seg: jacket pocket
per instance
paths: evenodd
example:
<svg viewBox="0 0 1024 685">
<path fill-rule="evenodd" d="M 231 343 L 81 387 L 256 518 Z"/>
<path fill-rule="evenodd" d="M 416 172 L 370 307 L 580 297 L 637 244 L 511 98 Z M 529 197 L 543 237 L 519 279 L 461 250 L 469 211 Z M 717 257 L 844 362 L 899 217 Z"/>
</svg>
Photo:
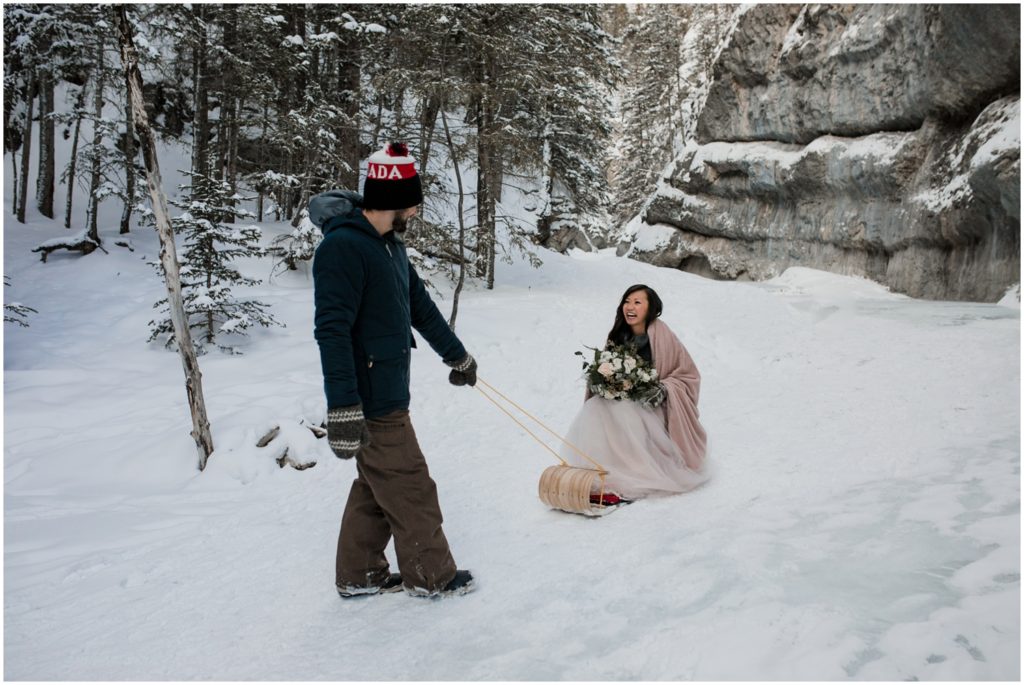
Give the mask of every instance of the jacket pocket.
<svg viewBox="0 0 1024 685">
<path fill-rule="evenodd" d="M 398 334 L 368 338 L 365 343 L 366 361 L 366 369 L 372 403 L 403 400 L 409 398 L 409 343 L 407 334 Z"/>
</svg>

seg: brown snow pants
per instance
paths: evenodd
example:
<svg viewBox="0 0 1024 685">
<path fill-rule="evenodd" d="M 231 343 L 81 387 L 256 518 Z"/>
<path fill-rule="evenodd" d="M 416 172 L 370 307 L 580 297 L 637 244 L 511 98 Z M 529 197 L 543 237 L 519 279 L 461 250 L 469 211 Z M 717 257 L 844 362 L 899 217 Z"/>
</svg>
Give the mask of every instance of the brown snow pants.
<svg viewBox="0 0 1024 685">
<path fill-rule="evenodd" d="M 372 443 L 357 454 L 356 461 L 358 476 L 352 485 L 341 523 L 336 560 L 336 582 L 339 587 L 381 585 L 389 576 L 389 565 L 384 553 L 389 540 L 394 537 L 399 570 L 406 588 L 433 591 L 442 589 L 455 575 L 456 567 L 443 531 L 436 485 L 430 475 L 406 409 L 367 421 Z"/>
</svg>

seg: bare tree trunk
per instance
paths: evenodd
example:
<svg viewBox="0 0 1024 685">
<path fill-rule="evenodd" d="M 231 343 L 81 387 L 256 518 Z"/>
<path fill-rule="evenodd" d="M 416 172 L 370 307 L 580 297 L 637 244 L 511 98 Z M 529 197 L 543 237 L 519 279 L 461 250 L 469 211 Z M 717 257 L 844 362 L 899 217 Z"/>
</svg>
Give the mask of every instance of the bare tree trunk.
<svg viewBox="0 0 1024 685">
<path fill-rule="evenodd" d="M 393 106 L 394 116 L 393 140 L 404 140 L 406 137 L 403 132 L 404 128 L 404 109 L 406 88 L 402 88 L 398 92 Z"/>
<path fill-rule="evenodd" d="M 102 135 L 101 122 L 104 103 L 104 46 L 101 38 L 97 44 L 94 105 L 93 135 L 89 198 L 87 222 L 87 236 L 99 245 L 100 241 L 98 234 L 98 208 L 99 202 L 98 193 L 101 177 L 101 166 L 100 151 L 102 144 Z"/>
<path fill-rule="evenodd" d="M 211 171 L 211 176 L 221 181 L 225 180 L 226 162 L 227 157 L 226 108 L 226 104 L 223 98 L 223 94 L 219 94 L 214 97 L 218 102 L 216 123 L 215 126 L 216 156 Z"/>
<path fill-rule="evenodd" d="M 12 175 L 13 187 L 12 202 L 14 205 L 12 208 L 12 213 L 17 213 L 17 199 L 19 195 L 19 181 L 17 157 L 13 149 L 11 153 L 12 169 Z"/>
<path fill-rule="evenodd" d="M 499 149 L 492 157 L 491 193 L 494 203 L 501 202 L 502 199 L 503 185 L 504 158 Z"/>
<path fill-rule="evenodd" d="M 233 59 L 227 58 L 222 69 L 223 84 L 220 89 L 219 125 L 220 179 L 228 184 L 233 193 L 235 186 L 234 174 L 235 162 L 234 158 L 237 127 L 239 96 L 239 76 Z M 220 23 L 223 28 L 222 42 L 227 53 L 233 55 L 238 54 L 238 6 L 234 4 L 224 4 L 220 12 Z M 234 223 L 235 217 L 232 211 L 221 219 L 226 223 Z M 233 208 L 235 203 L 232 199 L 229 203 Z"/>
<path fill-rule="evenodd" d="M 480 56 L 478 64 L 477 82 L 480 88 L 480 95 L 477 107 L 478 156 L 477 214 L 478 218 L 477 237 L 476 275 L 486 280 L 488 289 L 493 289 L 494 279 L 496 233 L 495 222 L 495 180 L 499 150 L 495 149 L 495 105 L 494 80 L 495 56 L 485 49 Z"/>
<path fill-rule="evenodd" d="M 541 199 L 537 222 L 539 239 L 546 241 L 550 236 L 550 226 L 552 222 L 552 215 L 551 198 L 553 190 L 553 182 L 554 176 L 551 161 L 551 126 L 549 122 L 545 127 L 543 135 L 542 161 L 540 170 L 545 182 L 541 187 Z M 548 106 L 546 102 L 544 114 L 547 118 Z"/>
<path fill-rule="evenodd" d="M 295 35 L 302 39 L 302 44 L 307 46 L 307 4 L 295 3 L 287 6 L 292 9 L 293 30 L 292 35 Z M 291 81 L 294 86 L 292 93 L 292 102 L 299 103 L 303 102 L 309 84 L 306 70 L 300 69 L 295 77 Z"/>
<path fill-rule="evenodd" d="M 258 221 L 262 223 L 264 214 L 264 202 L 265 194 L 263 185 L 261 182 L 258 194 L 257 207 Z M 263 109 L 261 140 L 266 141 L 267 139 L 267 124 L 268 108 L 266 104 L 264 104 Z"/>
<path fill-rule="evenodd" d="M 302 210 L 307 207 L 311 192 L 312 175 L 314 170 L 319 162 L 319 154 L 314 152 L 305 154 L 306 166 L 305 177 L 299 195 L 299 203 L 296 208 L 295 213 L 291 221 L 291 227 L 297 228 L 301 219 Z"/>
<path fill-rule="evenodd" d="M 487 244 L 487 289 L 493 290 L 495 283 L 496 251 L 496 219 L 495 202 L 493 194 L 489 191 L 488 195 L 487 214 L 487 229 L 488 233 Z"/>
<path fill-rule="evenodd" d="M 160 256 L 167 284 L 170 313 L 175 336 L 181 356 L 193 426 L 192 434 L 199 451 L 199 470 L 203 470 L 214 448 L 202 390 L 201 374 L 184 311 L 178 263 L 174 240 L 156 154 L 156 147 L 143 102 L 143 85 L 125 5 L 118 6 L 121 51 L 130 103 L 133 107 L 147 172 L 147 181 L 161 244 Z"/>
<path fill-rule="evenodd" d="M 225 101 L 225 95 L 222 93 L 217 96 L 219 103 L 217 110 L 216 139 L 217 143 L 215 164 L 213 166 L 212 176 L 219 182 L 227 182 L 227 165 L 229 141 L 228 129 L 230 124 L 227 119 L 230 115 L 228 111 L 229 106 Z M 222 216 L 221 220 L 225 223 L 233 223 L 233 217 Z"/>
<path fill-rule="evenodd" d="M 77 166 L 81 124 L 86 100 L 86 85 L 83 84 L 78 95 L 75 108 L 76 118 L 71 153 L 67 175 L 67 191 L 64 227 L 70 229 L 71 223 L 73 200 L 73 195 L 77 179 Z"/>
<path fill-rule="evenodd" d="M 4 153 L 6 154 L 12 144 L 12 134 L 11 121 L 15 105 L 15 97 L 7 97 L 7 91 L 4 91 L 3 106 L 3 123 Z M 10 92 L 11 96 L 16 94 L 16 88 L 12 88 Z"/>
<path fill-rule="evenodd" d="M 290 183 L 286 186 L 281 187 L 278 191 L 280 195 L 278 203 L 281 207 L 281 212 L 284 220 L 291 221 L 291 210 L 293 193 Z M 289 147 L 287 153 L 286 163 L 285 167 L 290 175 L 294 175 L 296 171 L 295 155 L 293 149 Z"/>
<path fill-rule="evenodd" d="M 421 172 L 426 173 L 431 149 L 436 121 L 440 107 L 440 95 L 433 93 L 425 98 L 423 102 L 423 109 L 421 114 L 420 149 L 420 166 Z"/>
<path fill-rule="evenodd" d="M 28 180 L 31 152 L 32 124 L 34 112 L 34 105 L 37 89 L 36 79 L 33 74 L 28 91 L 27 110 L 24 132 L 22 142 L 21 187 L 18 195 L 17 220 L 21 223 L 25 223 L 27 199 Z"/>
<path fill-rule="evenodd" d="M 233 195 L 237 192 L 238 182 L 238 164 L 241 114 L 244 108 L 244 99 L 233 96 L 231 105 L 228 150 L 227 181 Z M 234 220 L 233 214 L 230 219 Z M 234 200 L 231 205 L 234 206 Z"/>
<path fill-rule="evenodd" d="M 477 278 L 486 278 L 487 230 L 487 214 L 486 209 L 489 186 L 486 176 L 488 165 L 487 127 L 485 119 L 485 106 L 486 94 L 482 93 L 477 103 L 477 177 L 476 200 L 477 225 L 476 230 L 476 254 L 475 265 Z M 485 89 L 486 86 L 481 75 L 481 84 Z"/>
<path fill-rule="evenodd" d="M 377 110 L 372 141 L 373 150 L 376 151 L 380 146 L 379 140 L 382 127 L 383 117 L 383 104 L 384 106 L 383 96 L 378 95 L 377 104 Z"/>
<path fill-rule="evenodd" d="M 460 295 L 464 285 L 466 265 L 465 258 L 465 240 L 464 201 L 464 191 L 458 157 L 456 151 L 449 128 L 446 115 L 442 107 L 440 113 L 448 145 L 450 150 L 459 192 L 458 199 L 459 245 L 459 274 L 458 281 L 453 298 L 453 307 L 449 322 L 450 328 L 454 331 L 455 327 Z"/>
<path fill-rule="evenodd" d="M 54 110 L 54 83 L 51 76 L 45 74 L 41 77 L 39 99 L 40 103 L 39 172 L 37 178 L 36 194 L 37 206 L 41 214 L 51 219 L 55 218 L 53 209 L 55 176 L 55 123 L 52 117 Z"/>
<path fill-rule="evenodd" d="M 122 213 L 119 233 L 123 235 L 130 232 L 130 223 L 136 191 L 136 180 L 135 161 L 136 153 L 134 139 L 135 134 L 134 115 L 130 103 L 126 102 L 125 114 L 126 126 L 126 132 L 124 144 L 126 187 L 126 197 Z"/>
<path fill-rule="evenodd" d="M 340 144 L 341 160 L 349 166 L 339 170 L 338 181 L 341 188 L 357 189 L 359 176 L 360 152 L 359 142 L 360 98 L 360 56 L 358 38 L 346 35 L 352 32 L 345 32 L 346 36 L 338 59 L 338 82 L 339 92 L 352 94 L 341 103 L 347 119 L 343 124 Z"/>
<path fill-rule="evenodd" d="M 478 175 L 477 202 L 478 206 L 477 276 L 486 279 L 488 289 L 493 289 L 496 233 L 495 226 L 495 205 L 494 192 L 495 158 L 500 152 L 494 149 L 494 105 L 493 100 L 490 57 L 486 54 L 481 59 L 481 81 L 482 85 L 478 121 Z"/>
<path fill-rule="evenodd" d="M 208 309 L 206 313 L 206 342 L 212 345 L 215 341 L 215 332 L 214 328 L 215 322 L 214 317 L 214 313 L 212 309 Z M 204 238 L 205 247 L 202 254 L 210 254 L 215 251 L 212 238 Z M 213 275 L 207 269 L 206 278 L 206 286 L 208 292 L 213 284 Z"/>
<path fill-rule="evenodd" d="M 292 188 L 288 187 L 283 191 L 284 193 L 283 219 L 290 222 L 292 219 L 295 200 L 295 194 Z"/>
<path fill-rule="evenodd" d="M 201 175 L 207 175 L 207 149 L 209 118 L 208 110 L 209 108 L 206 84 L 206 44 L 207 40 L 206 9 L 204 5 L 199 4 L 192 7 L 196 24 L 196 34 L 194 40 L 193 71 L 193 135 L 192 172 Z"/>
<path fill-rule="evenodd" d="M 501 169 L 501 150 L 497 149 L 495 141 L 497 112 L 496 91 L 495 92 L 497 58 L 488 45 L 485 49 L 485 72 L 486 84 L 485 117 L 488 133 L 486 140 L 488 151 L 486 173 L 486 179 L 488 190 L 486 197 L 487 261 L 487 289 L 493 290 L 495 281 L 496 233 L 496 200 L 500 197 Z"/>
<path fill-rule="evenodd" d="M 314 83 L 320 83 L 321 54 L 319 44 L 314 42 L 310 45 L 309 52 L 309 58 L 310 80 Z M 307 19 L 312 26 L 314 35 L 318 35 L 323 33 L 323 24 L 320 16 L 322 5 L 309 5 L 313 15 Z"/>
</svg>

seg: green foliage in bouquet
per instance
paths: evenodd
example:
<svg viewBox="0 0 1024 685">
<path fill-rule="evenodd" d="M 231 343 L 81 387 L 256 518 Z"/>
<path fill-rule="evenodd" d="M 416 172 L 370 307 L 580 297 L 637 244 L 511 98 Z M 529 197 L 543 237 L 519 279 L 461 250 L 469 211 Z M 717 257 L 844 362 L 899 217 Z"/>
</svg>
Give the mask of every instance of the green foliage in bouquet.
<svg viewBox="0 0 1024 685">
<path fill-rule="evenodd" d="M 602 349 L 593 348 L 592 362 L 586 361 L 587 355 L 579 350 L 575 354 L 584 358 L 583 367 L 588 389 L 595 395 L 606 399 L 619 400 L 625 399 L 638 402 L 647 406 L 659 406 L 664 400 L 664 391 L 659 380 L 657 370 L 645 359 L 639 353 L 634 345 L 616 345 L 609 343 Z"/>
</svg>

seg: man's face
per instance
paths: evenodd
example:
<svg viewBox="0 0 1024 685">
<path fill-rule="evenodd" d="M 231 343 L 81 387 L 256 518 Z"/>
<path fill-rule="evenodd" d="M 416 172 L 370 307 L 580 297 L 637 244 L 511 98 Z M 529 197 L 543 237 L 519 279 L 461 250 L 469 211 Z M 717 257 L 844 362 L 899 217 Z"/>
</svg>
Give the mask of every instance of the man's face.
<svg viewBox="0 0 1024 685">
<path fill-rule="evenodd" d="M 407 230 L 408 226 L 408 220 L 418 213 L 418 206 L 406 209 L 396 211 L 392 224 L 392 228 L 396 233 L 401 234 Z"/>
</svg>

